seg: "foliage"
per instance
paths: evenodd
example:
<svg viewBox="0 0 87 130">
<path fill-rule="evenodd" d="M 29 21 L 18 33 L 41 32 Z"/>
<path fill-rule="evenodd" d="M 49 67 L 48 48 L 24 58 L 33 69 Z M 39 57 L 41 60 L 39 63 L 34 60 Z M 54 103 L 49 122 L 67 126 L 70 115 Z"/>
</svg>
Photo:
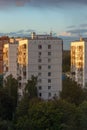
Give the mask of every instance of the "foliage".
<svg viewBox="0 0 87 130">
<path fill-rule="evenodd" d="M 4 87 L 3 86 L 3 75 L 0 75 L 0 88 Z"/>
<path fill-rule="evenodd" d="M 21 117 L 27 115 L 28 110 L 29 106 L 29 98 L 26 94 L 21 100 L 18 105 L 16 111 L 16 115 L 17 117 Z"/>
<path fill-rule="evenodd" d="M 17 105 L 18 95 L 18 81 L 11 75 L 9 75 L 9 77 L 8 75 L 4 81 L 4 86 L 7 93 L 7 94 L 13 98 L 14 105 L 14 109 Z"/>
<path fill-rule="evenodd" d="M 72 79 L 65 78 L 67 79 L 63 80 L 63 87 L 61 92 L 60 95 L 61 98 L 66 100 L 71 103 L 73 103 L 77 105 L 78 105 L 84 101 L 85 100 L 85 96 L 84 92 L 82 88 L 78 86 L 76 82 L 71 80 Z"/>
<path fill-rule="evenodd" d="M 28 81 L 25 88 L 25 93 L 30 96 L 28 97 L 31 98 L 37 97 L 37 77 L 33 76 L 32 76 L 30 80 L 28 80 Z"/>
<path fill-rule="evenodd" d="M 20 115 L 16 121 L 16 129 L 19 130 L 28 130 L 26 129 L 31 130 L 74 130 L 72 129 L 76 130 L 76 124 L 77 120 L 75 122 L 75 119 L 77 119 L 77 111 L 78 112 L 76 108 L 77 107 L 73 105 L 69 103 L 68 103 L 65 101 L 60 100 L 48 101 L 47 102 L 39 100 L 34 99 L 30 101 L 28 109 L 27 114 L 21 116 Z"/>
<path fill-rule="evenodd" d="M 80 122 L 81 126 L 81 130 L 87 130 L 87 101 L 84 101 L 81 105 L 80 103 L 79 109 L 80 107 L 81 114 L 81 118 Z"/>
<path fill-rule="evenodd" d="M 18 100 L 17 99 L 17 92 L 18 82 L 11 75 L 9 76 L 8 76 L 5 82 L 5 88 L 0 88 L 0 130 L 87 130 L 87 90 L 84 90 L 77 85 L 76 82 L 73 81 L 67 78 L 64 80 L 63 81 L 63 88 L 61 94 L 60 92 L 61 99 L 54 98 L 53 100 L 45 101 L 38 98 L 37 97 L 37 78 L 33 76 L 32 76 L 31 80 L 28 80 L 28 84 L 27 82 L 25 89 L 25 92 L 21 100 L 21 101 L 18 102 L 17 107 L 14 105 L 14 101 Z M 14 112 L 14 108 L 16 108 L 16 112 Z"/>
<path fill-rule="evenodd" d="M 3 120 L 11 120 L 13 116 L 14 107 L 13 103 L 13 99 L 2 89 L 1 91 L 0 89 L 0 118 Z"/>
<path fill-rule="evenodd" d="M 8 130 L 8 122 L 5 120 L 0 120 L 0 130 Z"/>
</svg>

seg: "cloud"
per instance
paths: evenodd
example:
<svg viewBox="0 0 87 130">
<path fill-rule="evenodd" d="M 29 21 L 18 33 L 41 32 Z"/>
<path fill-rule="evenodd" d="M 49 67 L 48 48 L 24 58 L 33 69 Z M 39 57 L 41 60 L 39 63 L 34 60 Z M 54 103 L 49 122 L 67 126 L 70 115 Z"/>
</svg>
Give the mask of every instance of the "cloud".
<svg viewBox="0 0 87 130">
<path fill-rule="evenodd" d="M 50 6 L 54 7 L 52 6 L 56 7 L 62 5 L 63 6 L 71 4 L 71 5 L 74 4 L 74 3 L 79 5 L 79 4 L 83 5 L 81 4 L 86 5 L 87 5 L 87 0 L 31 0 L 30 3 L 34 6 L 46 6 L 44 7 L 48 6 L 46 7 Z"/>
<path fill-rule="evenodd" d="M 81 23 L 83 24 L 79 24 L 76 26 L 74 25 L 68 26 L 66 31 L 64 31 L 66 32 L 61 34 L 62 36 L 66 36 L 64 35 L 68 36 L 70 35 L 71 36 L 81 36 L 79 35 L 86 36 L 87 38 L 87 23 Z M 68 35 L 68 34 L 69 34 L 69 35 Z"/>
<path fill-rule="evenodd" d="M 66 37 L 64 38 L 69 37 L 79 37 L 81 34 L 83 37 L 87 37 L 87 24 L 85 23 L 81 23 L 83 24 L 80 24 L 77 26 L 74 25 L 68 26 L 66 31 L 64 32 L 59 33 L 58 36 L 62 37 Z"/>
<path fill-rule="evenodd" d="M 59 33 L 58 36 L 62 36 L 66 37 L 67 36 L 71 36 L 71 33 L 69 32 L 61 32 L 63 33 Z"/>
<path fill-rule="evenodd" d="M 72 7 L 72 4 L 76 4 L 80 5 L 78 4 L 83 5 L 87 5 L 87 0 L 0 0 L 0 8 L 2 8 L 8 6 L 8 7 L 15 6 L 19 6 L 17 7 L 22 6 L 24 6 L 26 4 L 33 7 L 53 7 L 64 6 L 68 5 L 66 6 L 71 5 Z"/>
<path fill-rule="evenodd" d="M 85 24 L 80 24 L 80 27 L 85 28 L 87 27 L 87 26 L 86 22 Z"/>
<path fill-rule="evenodd" d="M 29 29 L 27 30 L 25 31 L 27 32 L 37 32 L 33 29 Z"/>
<path fill-rule="evenodd" d="M 37 32 L 35 30 L 31 29 L 26 30 L 22 29 L 23 30 L 19 30 L 14 32 L 2 33 L 0 33 L 0 36 L 4 36 L 7 35 L 5 36 L 16 37 L 29 37 L 30 36 L 32 32 Z"/>
<path fill-rule="evenodd" d="M 85 28 L 80 29 L 73 29 L 66 31 L 66 34 L 68 34 L 69 32 L 70 36 L 75 37 L 79 37 L 80 35 L 84 37 L 87 37 L 87 28 L 84 29 Z"/>
<path fill-rule="evenodd" d="M 79 33 L 83 34 L 87 33 L 87 29 L 74 29 L 72 30 L 68 30 L 67 33 L 76 34 L 81 34 Z"/>
<path fill-rule="evenodd" d="M 20 30 L 15 33 L 24 33 L 25 30 Z"/>
<path fill-rule="evenodd" d="M 66 27 L 70 29 L 71 28 L 75 28 L 77 26 L 74 25 L 70 25 L 72 26 L 68 26 Z"/>
</svg>

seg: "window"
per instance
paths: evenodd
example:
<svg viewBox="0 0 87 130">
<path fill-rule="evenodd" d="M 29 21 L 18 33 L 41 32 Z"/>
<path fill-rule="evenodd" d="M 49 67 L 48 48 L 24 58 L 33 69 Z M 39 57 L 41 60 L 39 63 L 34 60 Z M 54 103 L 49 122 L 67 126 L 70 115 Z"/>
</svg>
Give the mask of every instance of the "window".
<svg viewBox="0 0 87 130">
<path fill-rule="evenodd" d="M 42 66 L 38 66 L 38 69 L 41 70 L 42 68 Z"/>
<path fill-rule="evenodd" d="M 51 89 L 51 86 L 48 86 L 48 89 Z"/>
<path fill-rule="evenodd" d="M 40 52 L 37 54 L 40 56 L 43 54 Z"/>
<path fill-rule="evenodd" d="M 41 76 L 41 73 L 38 73 L 38 76 Z"/>
<path fill-rule="evenodd" d="M 21 80 L 22 79 L 20 75 L 18 78 L 18 80 Z"/>
<path fill-rule="evenodd" d="M 48 52 L 48 55 L 51 55 L 51 52 Z"/>
<path fill-rule="evenodd" d="M 18 85 L 21 90 L 21 83 L 18 84 Z"/>
<path fill-rule="evenodd" d="M 48 69 L 51 69 L 51 67 L 52 66 L 48 65 Z"/>
<path fill-rule="evenodd" d="M 48 58 L 48 62 L 51 62 L 51 60 L 52 59 Z"/>
<path fill-rule="evenodd" d="M 39 90 L 42 90 L 42 88 L 43 87 L 39 86 Z"/>
<path fill-rule="evenodd" d="M 48 72 L 48 76 L 51 76 L 51 72 Z"/>
<path fill-rule="evenodd" d="M 42 45 L 38 45 L 38 49 L 42 49 Z"/>
<path fill-rule="evenodd" d="M 23 48 L 26 49 L 26 44 L 25 45 L 24 43 Z"/>
<path fill-rule="evenodd" d="M 51 83 L 51 79 L 48 79 L 48 83 Z"/>
<path fill-rule="evenodd" d="M 23 76 L 26 76 L 26 71 L 23 71 Z"/>
<path fill-rule="evenodd" d="M 48 49 L 51 49 L 51 45 L 48 45 Z"/>
<path fill-rule="evenodd" d="M 37 81 L 40 83 L 43 81 L 40 79 Z"/>
<path fill-rule="evenodd" d="M 43 96 L 42 95 L 42 93 L 39 93 L 39 97 Z"/>
<path fill-rule="evenodd" d="M 40 59 L 38 59 L 38 62 L 42 62 L 42 60 Z"/>
<path fill-rule="evenodd" d="M 8 71 L 8 67 L 6 65 L 6 73 Z"/>
<path fill-rule="evenodd" d="M 48 93 L 48 97 L 51 97 L 51 93 Z"/>
</svg>

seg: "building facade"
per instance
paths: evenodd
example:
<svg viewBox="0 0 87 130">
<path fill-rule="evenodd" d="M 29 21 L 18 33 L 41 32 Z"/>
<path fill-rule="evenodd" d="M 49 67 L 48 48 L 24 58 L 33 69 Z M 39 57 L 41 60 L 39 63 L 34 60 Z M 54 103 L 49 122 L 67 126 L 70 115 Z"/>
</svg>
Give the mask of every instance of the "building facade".
<svg viewBox="0 0 87 130">
<path fill-rule="evenodd" d="M 75 80 L 80 86 L 84 88 L 85 87 L 87 86 L 87 39 L 80 39 L 80 41 L 75 41 L 71 43 L 71 72 L 73 80 Z"/>
<path fill-rule="evenodd" d="M 23 86 L 26 84 L 27 80 L 31 78 L 32 74 L 33 75 L 38 77 L 38 82 L 37 86 L 38 92 L 38 97 L 39 97 L 46 100 L 49 99 L 51 99 L 56 96 L 59 96 L 59 93 L 62 89 L 62 40 L 58 38 L 55 38 L 50 35 L 36 35 L 34 32 L 31 39 L 28 39 L 19 41 L 18 52 L 18 56 L 19 72 L 19 76 L 21 76 L 20 81 L 21 88 L 25 88 Z"/>
<path fill-rule="evenodd" d="M 5 36 L 1 37 L 0 38 L 0 75 L 4 74 L 3 73 L 3 48 L 4 44 L 9 42 L 9 37 Z"/>
<path fill-rule="evenodd" d="M 20 96 L 22 96 L 26 84 L 29 79 L 31 79 L 31 76 L 36 76 L 38 80 L 37 83 L 38 97 L 43 98 L 41 99 L 47 100 L 51 99 L 56 96 L 59 96 L 59 93 L 62 89 L 62 55 L 63 43 L 62 39 L 56 37 L 52 37 L 52 34 L 48 35 L 37 35 L 34 33 L 33 33 L 31 38 L 27 38 L 18 41 L 18 44 L 5 44 L 4 46 L 3 53 L 4 65 L 3 63 L 4 73 L 4 78 L 10 74 L 11 74 L 17 79 L 19 79 L 19 92 Z"/>
<path fill-rule="evenodd" d="M 12 44 L 8 43 L 10 44 L 4 44 L 3 49 L 3 74 L 5 79 L 8 75 L 12 74 L 13 76 L 13 77 L 17 79 L 17 56 L 18 48 L 18 44 Z"/>
</svg>

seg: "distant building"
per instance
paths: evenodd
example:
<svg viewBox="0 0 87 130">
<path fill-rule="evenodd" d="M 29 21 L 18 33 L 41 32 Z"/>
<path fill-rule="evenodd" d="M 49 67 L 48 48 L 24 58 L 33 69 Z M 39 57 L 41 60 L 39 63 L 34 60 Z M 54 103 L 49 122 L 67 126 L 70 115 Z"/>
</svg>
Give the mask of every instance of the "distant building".
<svg viewBox="0 0 87 130">
<path fill-rule="evenodd" d="M 9 39 L 9 43 L 15 44 L 14 43 L 16 44 L 21 40 L 25 38 L 17 37 L 19 38 L 15 37 L 17 38 L 13 37 Z"/>
<path fill-rule="evenodd" d="M 73 80 L 75 80 L 80 86 L 84 88 L 85 87 L 87 86 L 87 39 L 85 38 L 80 38 L 80 41 L 75 41 L 71 43 L 71 71 Z"/>
</svg>

